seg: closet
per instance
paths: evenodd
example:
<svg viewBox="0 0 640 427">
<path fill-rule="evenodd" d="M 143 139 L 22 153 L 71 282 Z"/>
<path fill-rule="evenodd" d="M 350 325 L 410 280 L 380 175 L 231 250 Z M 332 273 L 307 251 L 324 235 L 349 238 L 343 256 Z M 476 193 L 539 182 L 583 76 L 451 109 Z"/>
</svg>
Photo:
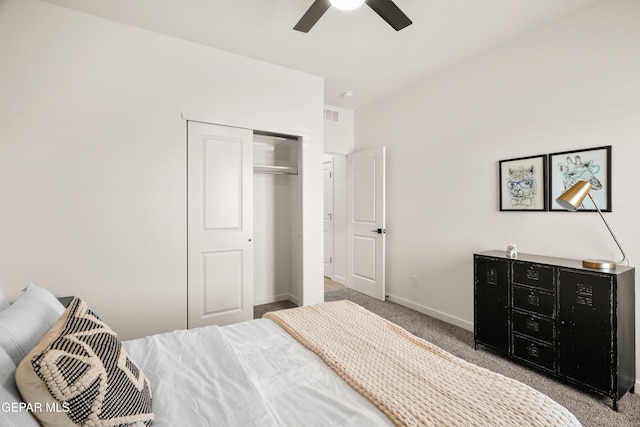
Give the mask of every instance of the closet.
<svg viewBox="0 0 640 427">
<path fill-rule="evenodd" d="M 254 212 L 254 304 L 262 304 L 289 299 L 298 304 L 299 286 L 301 282 L 301 187 L 298 173 L 299 143 L 298 139 L 290 136 L 254 132 L 253 152 Z"/>
<path fill-rule="evenodd" d="M 188 121 L 187 130 L 187 251 L 187 328 L 216 324 L 226 324 L 252 319 L 253 305 L 288 299 L 296 303 L 301 292 L 302 251 L 300 143 L 298 137 L 192 121 Z"/>
</svg>

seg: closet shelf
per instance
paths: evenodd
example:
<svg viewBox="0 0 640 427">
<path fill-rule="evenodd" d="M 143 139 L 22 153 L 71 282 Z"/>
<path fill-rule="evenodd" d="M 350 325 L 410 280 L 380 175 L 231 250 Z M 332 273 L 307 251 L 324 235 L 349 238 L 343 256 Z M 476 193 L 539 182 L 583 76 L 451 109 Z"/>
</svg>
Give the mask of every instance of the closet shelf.
<svg viewBox="0 0 640 427">
<path fill-rule="evenodd" d="M 254 173 L 275 174 L 279 174 L 298 175 L 298 169 L 293 167 L 282 166 L 266 165 L 254 165 L 253 168 Z"/>
</svg>

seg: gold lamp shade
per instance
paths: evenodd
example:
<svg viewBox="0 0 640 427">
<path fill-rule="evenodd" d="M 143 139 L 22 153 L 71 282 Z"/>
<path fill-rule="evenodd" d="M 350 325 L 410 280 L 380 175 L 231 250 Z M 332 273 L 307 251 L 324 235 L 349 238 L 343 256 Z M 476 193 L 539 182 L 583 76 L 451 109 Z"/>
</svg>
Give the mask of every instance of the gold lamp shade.
<svg viewBox="0 0 640 427">
<path fill-rule="evenodd" d="M 579 181 L 556 199 L 556 202 L 563 208 L 570 211 L 575 211 L 580 208 L 580 207 L 592 188 L 592 184 L 587 181 Z"/>
<path fill-rule="evenodd" d="M 559 205 L 565 209 L 572 212 L 578 210 L 588 195 L 600 216 L 621 252 L 623 256 L 622 260 L 617 263 L 623 262 L 627 258 L 619 243 L 608 224 L 590 192 L 592 188 L 592 183 L 585 181 L 577 181 L 572 187 L 567 190 L 555 200 Z M 617 264 L 615 261 L 603 260 L 583 260 L 582 264 L 585 267 L 597 269 L 615 269 Z"/>
</svg>

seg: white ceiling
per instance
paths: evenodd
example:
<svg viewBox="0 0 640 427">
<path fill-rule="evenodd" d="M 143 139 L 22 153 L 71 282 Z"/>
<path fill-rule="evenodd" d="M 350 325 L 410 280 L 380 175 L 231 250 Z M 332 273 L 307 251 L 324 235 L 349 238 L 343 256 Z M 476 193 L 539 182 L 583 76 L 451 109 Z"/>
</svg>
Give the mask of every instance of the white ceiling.
<svg viewBox="0 0 640 427">
<path fill-rule="evenodd" d="M 41 0 L 51 3 L 161 33 L 325 77 L 325 104 L 356 110 L 427 76 L 596 1 L 592 0 L 395 0 L 396 5 L 414 21 L 412 25 L 398 32 L 394 30 L 366 5 L 349 13 L 330 8 L 308 34 L 294 31 L 293 27 L 314 0 Z M 350 98 L 340 96 L 346 90 L 354 90 L 354 96 Z"/>
</svg>

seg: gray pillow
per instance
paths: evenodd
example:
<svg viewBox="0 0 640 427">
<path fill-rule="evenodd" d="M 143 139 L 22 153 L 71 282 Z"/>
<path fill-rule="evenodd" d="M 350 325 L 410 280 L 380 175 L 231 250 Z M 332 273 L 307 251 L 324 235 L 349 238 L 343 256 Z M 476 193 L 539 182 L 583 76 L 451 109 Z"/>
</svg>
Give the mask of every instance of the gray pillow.
<svg viewBox="0 0 640 427">
<path fill-rule="evenodd" d="M 30 284 L 24 291 L 11 305 L 0 312 L 0 347 L 4 348 L 16 365 L 30 352 L 60 316 L 64 312 L 64 308 L 54 295 L 45 289 Z"/>
<path fill-rule="evenodd" d="M 0 311 L 10 306 L 10 302 L 9 300 L 1 289 L 0 290 Z"/>
</svg>

